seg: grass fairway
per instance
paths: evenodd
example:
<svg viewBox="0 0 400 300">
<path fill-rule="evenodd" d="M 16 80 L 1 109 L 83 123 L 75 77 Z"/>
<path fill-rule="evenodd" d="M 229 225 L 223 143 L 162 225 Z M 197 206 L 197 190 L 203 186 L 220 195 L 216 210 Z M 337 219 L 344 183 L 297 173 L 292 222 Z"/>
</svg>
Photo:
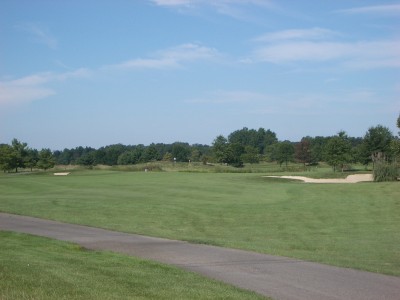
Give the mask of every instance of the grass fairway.
<svg viewBox="0 0 400 300">
<path fill-rule="evenodd" d="M 142 172 L 83 171 L 60 177 L 49 175 L 0 175 L 0 211 L 15 213 L 142 234 L 251 250 L 266 253 L 291 257 L 400 276 L 400 183 L 318 184 L 307 184 L 262 178 L 260 174 L 220 174 L 216 173 Z"/>
<path fill-rule="evenodd" d="M 254 293 L 242 290 L 172 267 L 156 263 L 107 252 L 87 251 L 77 245 L 34 236 L 5 232 L 0 232 L 0 299 L 135 299 L 264 299 Z"/>
</svg>

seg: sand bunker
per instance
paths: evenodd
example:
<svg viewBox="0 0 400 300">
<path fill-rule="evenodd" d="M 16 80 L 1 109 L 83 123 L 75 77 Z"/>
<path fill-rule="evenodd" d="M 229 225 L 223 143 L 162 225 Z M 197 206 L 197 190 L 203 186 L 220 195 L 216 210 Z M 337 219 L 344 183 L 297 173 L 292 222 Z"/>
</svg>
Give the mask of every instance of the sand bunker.
<svg viewBox="0 0 400 300">
<path fill-rule="evenodd" d="M 350 175 L 348 176 L 344 179 L 317 179 L 301 176 L 263 176 L 265 177 L 276 178 L 291 179 L 304 181 L 306 183 L 349 183 L 368 182 L 373 181 L 373 177 L 372 174 L 356 174 L 354 175 Z"/>
<path fill-rule="evenodd" d="M 55 176 L 65 176 L 70 174 L 70 172 L 64 172 L 60 173 L 54 173 Z"/>
</svg>

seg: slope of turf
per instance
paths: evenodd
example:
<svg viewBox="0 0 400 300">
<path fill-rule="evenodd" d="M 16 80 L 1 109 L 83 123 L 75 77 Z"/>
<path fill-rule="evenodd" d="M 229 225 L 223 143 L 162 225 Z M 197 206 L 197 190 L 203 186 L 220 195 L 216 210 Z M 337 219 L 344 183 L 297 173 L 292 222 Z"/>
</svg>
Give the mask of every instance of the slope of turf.
<svg viewBox="0 0 400 300">
<path fill-rule="evenodd" d="M 0 299 L 123 299 L 265 299 L 253 293 L 241 290 L 173 267 L 108 252 L 87 251 L 77 245 L 34 236 L 5 232 L 0 232 Z"/>
<path fill-rule="evenodd" d="M 9 175 L 0 177 L 0 211 L 36 216 L 62 221 L 89 225 L 142 234 L 245 249 L 266 253 L 293 257 L 330 264 L 396 275 L 400 275 L 400 185 L 395 183 L 326 184 L 318 185 L 261 178 L 260 174 L 216 174 L 163 172 L 159 173 L 145 172 L 136 173 L 103 171 L 74 172 L 65 178 L 48 175 Z"/>
</svg>

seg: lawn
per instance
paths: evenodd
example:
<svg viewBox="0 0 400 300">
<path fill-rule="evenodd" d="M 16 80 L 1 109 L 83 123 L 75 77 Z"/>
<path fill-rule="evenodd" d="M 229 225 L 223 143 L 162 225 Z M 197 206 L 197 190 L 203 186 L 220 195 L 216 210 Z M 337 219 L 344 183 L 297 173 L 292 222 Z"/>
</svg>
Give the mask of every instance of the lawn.
<svg viewBox="0 0 400 300">
<path fill-rule="evenodd" d="M 108 252 L 88 251 L 75 244 L 57 241 L 45 238 L 21 234 L 0 231 L 0 299 L 135 299 L 265 299 L 254 293 L 238 289 L 222 283 L 207 279 L 199 275 L 161 264 Z"/>
<path fill-rule="evenodd" d="M 75 171 L 67 176 L 57 177 L 50 174 L 34 175 L 18 175 L 12 174 L 0 176 L 0 211 L 27 215 L 148 235 L 251 250 L 259 252 L 292 257 L 334 265 L 400 276 L 400 183 L 318 184 L 309 184 L 264 178 L 259 174 L 163 172 L 120 172 L 105 170 L 90 171 Z"/>
</svg>

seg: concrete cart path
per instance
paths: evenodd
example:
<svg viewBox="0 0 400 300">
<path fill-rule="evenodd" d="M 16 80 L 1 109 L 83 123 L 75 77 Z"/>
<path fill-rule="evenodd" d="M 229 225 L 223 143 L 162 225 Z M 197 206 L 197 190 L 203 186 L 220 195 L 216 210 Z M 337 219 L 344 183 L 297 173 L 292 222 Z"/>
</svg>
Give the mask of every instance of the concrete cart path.
<svg viewBox="0 0 400 300">
<path fill-rule="evenodd" d="M 0 213 L 0 230 L 22 232 L 76 243 L 93 250 L 108 250 L 174 265 L 186 270 L 196 272 L 208 277 L 212 278 L 277 299 L 304 299 L 308 300 L 339 299 L 400 299 L 400 277 L 395 277 L 330 266 L 293 259 L 262 254 L 252 252 L 205 245 L 192 244 L 185 242 L 124 233 L 84 226 L 69 224 L 30 217 Z"/>
</svg>

